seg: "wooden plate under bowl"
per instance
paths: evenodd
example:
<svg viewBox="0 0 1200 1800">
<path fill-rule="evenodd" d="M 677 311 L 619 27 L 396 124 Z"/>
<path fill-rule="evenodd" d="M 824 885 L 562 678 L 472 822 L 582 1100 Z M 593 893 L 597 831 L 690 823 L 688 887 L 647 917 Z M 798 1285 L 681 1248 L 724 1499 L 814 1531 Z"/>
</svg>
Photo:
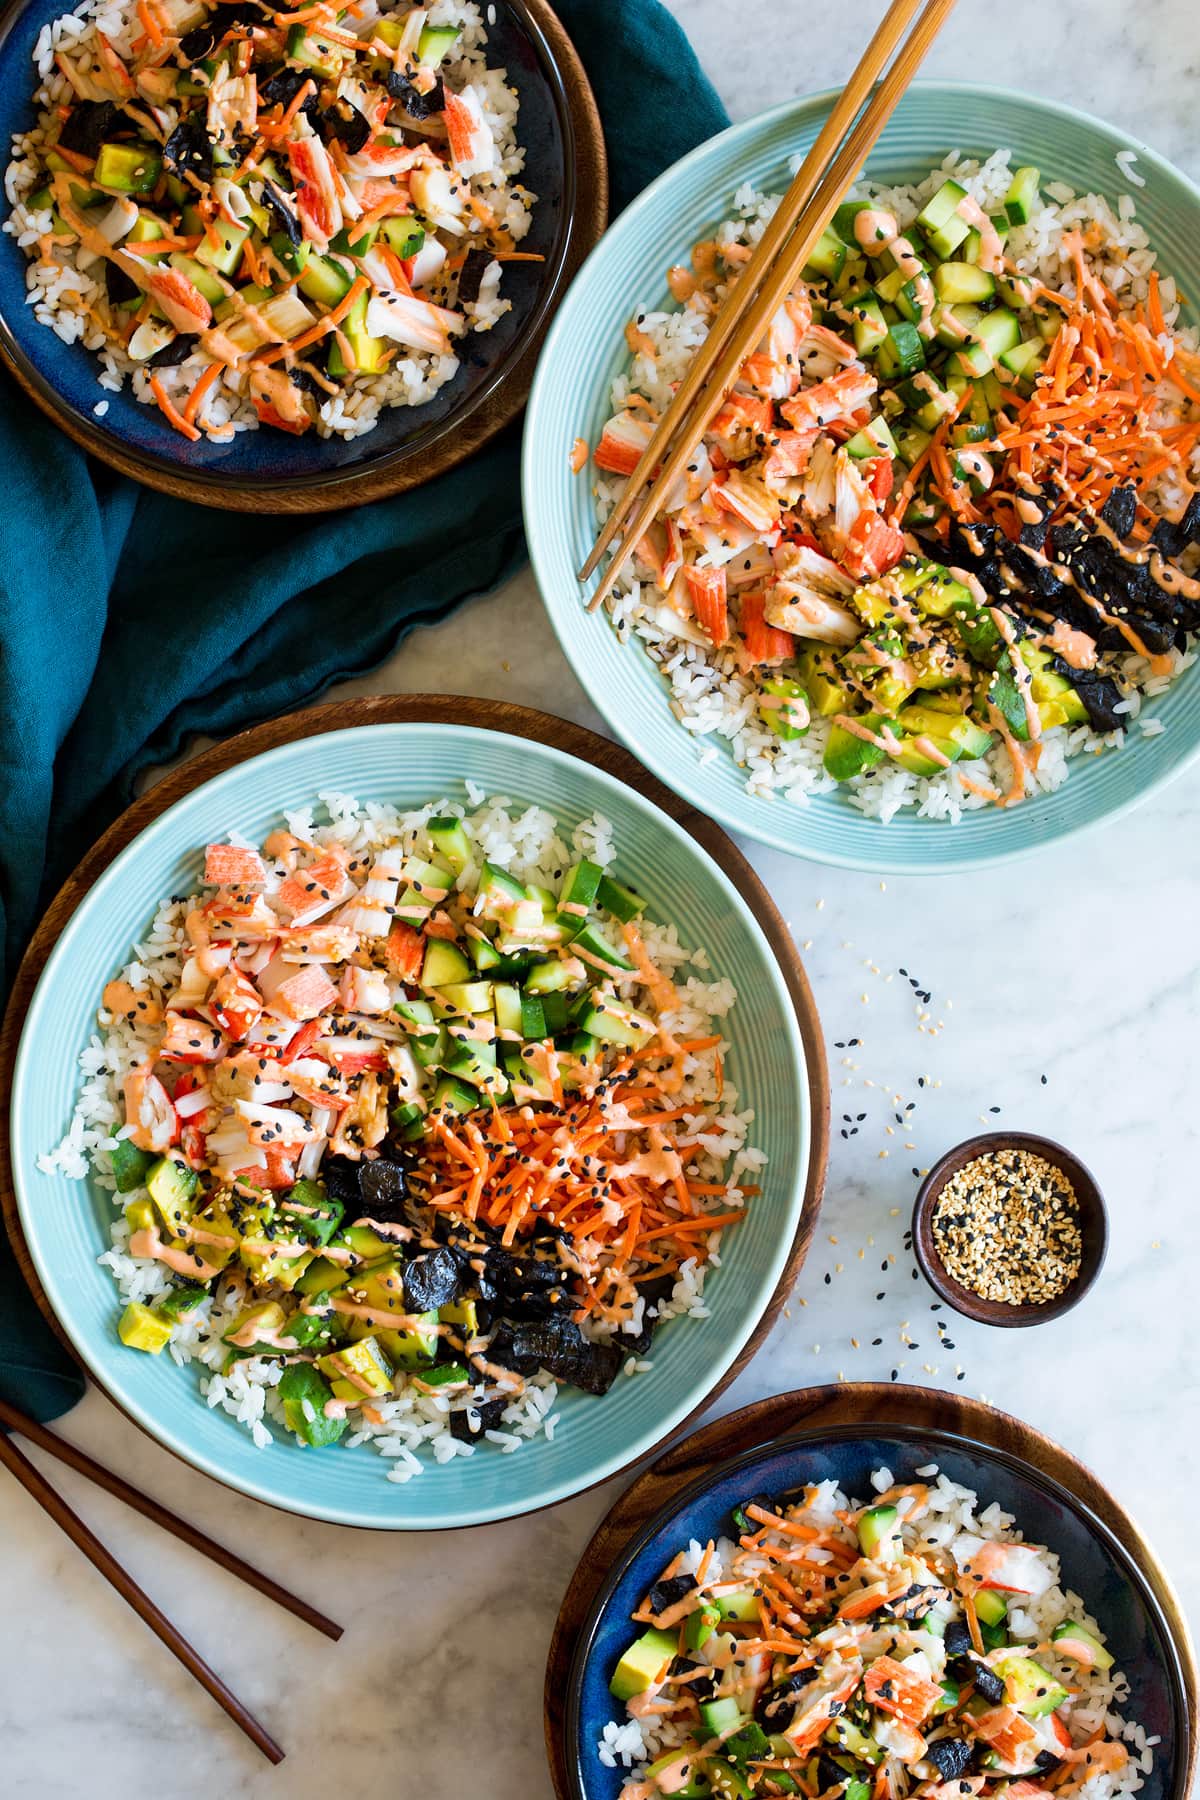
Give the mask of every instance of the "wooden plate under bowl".
<svg viewBox="0 0 1200 1800">
<path fill-rule="evenodd" d="M 352 728 L 397 723 L 430 723 L 489 731 L 546 745 L 577 759 L 628 785 L 686 830 L 734 884 L 754 916 L 776 958 L 794 1008 L 806 1056 L 811 1147 L 804 1199 L 787 1259 L 764 1312 L 733 1366 L 699 1399 L 688 1420 L 709 1405 L 752 1357 L 778 1316 L 806 1256 L 821 1204 L 829 1145 L 829 1086 L 819 1019 L 800 959 L 779 913 L 759 878 L 723 831 L 670 793 L 622 748 L 575 724 L 518 706 L 457 696 L 370 697 L 317 707 L 268 722 L 217 745 L 171 773 L 138 800 L 109 828 L 51 902 L 20 967 L 0 1034 L 0 1204 L 18 1262 L 39 1306 L 61 1339 L 71 1347 L 40 1284 L 21 1227 L 12 1178 L 9 1112 L 14 1062 L 26 1014 L 43 967 L 76 908 L 113 859 L 162 813 L 213 777 L 276 747 Z"/>
<path fill-rule="evenodd" d="M 626 1563 L 674 1510 L 695 1505 L 694 1490 L 719 1479 L 730 1464 L 764 1450 L 832 1446 L 894 1434 L 918 1439 L 927 1434 L 945 1454 L 978 1452 L 1029 1477 L 1077 1507 L 1075 1529 L 1107 1530 L 1111 1553 L 1125 1557 L 1147 1590 L 1173 1657 L 1172 1686 L 1178 1696 L 1177 1752 L 1167 1800 L 1188 1800 L 1197 1768 L 1197 1667 L 1188 1628 L 1177 1593 L 1133 1519 L 1088 1468 L 1032 1426 L 963 1394 L 878 1383 L 853 1383 L 799 1390 L 770 1398 L 712 1422 L 674 1444 L 640 1475 L 610 1509 L 582 1554 L 560 1608 L 549 1651 L 544 1692 L 544 1728 L 549 1765 L 557 1800 L 581 1800 L 581 1786 L 572 1774 L 587 1648 L 606 1600 Z M 613 1775 L 596 1761 L 600 1778 Z"/>
<path fill-rule="evenodd" d="M 607 162 L 602 125 L 586 73 L 549 0 L 497 0 L 489 56 L 507 69 L 522 103 L 517 135 L 529 154 L 524 179 L 540 199 L 524 248 L 542 253 L 543 263 L 510 263 L 502 290 L 513 306 L 491 331 L 461 340 L 459 373 L 422 407 L 384 409 L 375 429 L 355 439 L 296 437 L 270 429 L 239 433 L 229 445 L 188 441 L 171 430 L 156 407 L 140 405 L 126 389 L 113 395 L 97 386 L 98 362 L 82 345 L 65 344 L 26 307 L 25 256 L 11 236 L 0 236 L 0 360 L 42 412 L 85 450 L 135 480 L 184 500 L 234 511 L 307 514 L 369 503 L 416 487 L 463 462 L 519 414 L 527 399 L 542 339 L 570 281 L 603 232 L 607 219 Z M 71 9 L 77 0 L 16 0 L 0 24 L 0 138 L 29 131 L 34 119 L 32 48 L 41 27 Z M 101 399 L 109 402 L 103 419 L 92 412 Z"/>
</svg>

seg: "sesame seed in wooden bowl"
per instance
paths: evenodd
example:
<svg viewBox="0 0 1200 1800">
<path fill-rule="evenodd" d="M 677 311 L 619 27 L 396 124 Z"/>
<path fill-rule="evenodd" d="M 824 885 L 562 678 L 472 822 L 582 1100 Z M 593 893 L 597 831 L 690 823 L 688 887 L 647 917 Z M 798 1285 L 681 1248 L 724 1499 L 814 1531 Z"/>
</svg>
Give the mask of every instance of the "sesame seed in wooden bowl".
<svg viewBox="0 0 1200 1800">
<path fill-rule="evenodd" d="M 1026 1327 L 1057 1319 L 1080 1301 L 1098 1278 L 1107 1252 L 1107 1211 L 1096 1180 L 1081 1161 L 1055 1141 L 1031 1134 L 989 1133 L 970 1138 L 946 1153 L 929 1172 L 918 1193 L 913 1214 L 913 1248 L 921 1272 L 943 1301 L 971 1320 L 1004 1327 Z"/>
</svg>

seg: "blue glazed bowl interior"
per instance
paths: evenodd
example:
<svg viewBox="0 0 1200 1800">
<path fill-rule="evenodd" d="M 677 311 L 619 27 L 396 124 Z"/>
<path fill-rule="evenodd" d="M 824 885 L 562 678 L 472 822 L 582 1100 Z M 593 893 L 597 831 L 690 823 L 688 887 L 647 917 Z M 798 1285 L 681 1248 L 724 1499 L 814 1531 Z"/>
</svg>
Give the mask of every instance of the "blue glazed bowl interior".
<svg viewBox="0 0 1200 1800">
<path fill-rule="evenodd" d="M 1173 1775 L 1184 1761 L 1186 1704 L 1179 1663 L 1163 1615 L 1147 1584 L 1117 1540 L 1083 1505 L 1041 1472 L 1003 1453 L 948 1433 L 888 1427 L 875 1434 L 825 1432 L 810 1442 L 780 1439 L 723 1464 L 689 1487 L 636 1537 L 609 1575 L 580 1634 L 569 1686 L 565 1749 L 572 1782 L 579 1800 L 616 1800 L 625 1775 L 600 1763 L 595 1751 L 605 1723 L 624 1714 L 607 1689 L 616 1663 L 638 1630 L 629 1617 L 664 1566 L 691 1537 L 701 1542 L 729 1533 L 729 1510 L 753 1492 L 779 1493 L 834 1477 L 849 1496 L 869 1495 L 871 1470 L 886 1465 L 899 1483 L 913 1480 L 917 1469 L 935 1461 L 951 1480 L 976 1490 L 982 1506 L 997 1499 L 1029 1541 L 1045 1544 L 1060 1557 L 1064 1586 L 1077 1592 L 1102 1626 L 1131 1690 L 1120 1711 L 1160 1738 L 1153 1774 L 1145 1778 L 1138 1800 L 1183 1800 Z"/>
<path fill-rule="evenodd" d="M 238 433 L 229 444 L 191 443 L 170 428 L 156 407 L 139 404 L 127 387 L 117 396 L 97 386 L 97 359 L 80 344 L 66 345 L 26 307 L 25 255 L 10 235 L 0 233 L 0 344 L 56 406 L 161 471 L 202 474 L 209 486 L 267 490 L 282 485 L 324 486 L 404 458 L 417 458 L 459 425 L 508 373 L 544 317 L 563 274 L 575 206 L 574 135 L 562 80 L 541 31 L 518 0 L 496 0 L 496 23 L 489 25 L 488 62 L 504 68 L 521 101 L 517 136 L 527 152 L 524 181 L 539 197 L 523 248 L 543 254 L 545 262 L 507 264 L 501 291 L 513 306 L 490 332 L 461 340 L 459 373 L 426 405 L 385 409 L 375 430 L 355 439 L 300 437 L 269 429 Z M 37 79 L 30 55 L 42 27 L 71 9 L 71 0 L 25 0 L 0 28 L 0 140 L 6 165 L 12 135 L 30 130 L 37 116 L 31 98 Z M 97 420 L 92 410 L 101 400 L 109 400 L 108 414 Z"/>
<path fill-rule="evenodd" d="M 616 734 L 675 790 L 727 826 L 785 851 L 838 865 L 912 874 L 953 871 L 1026 853 L 1125 810 L 1185 767 L 1200 747 L 1200 672 L 1193 668 L 1144 710 L 1166 727 L 1160 736 L 1132 732 L 1123 750 L 1075 758 L 1065 786 L 1012 808 L 971 811 L 956 825 L 902 811 L 887 826 L 861 815 L 841 791 L 815 797 L 806 805 L 750 793 L 724 739 L 695 736 L 680 725 L 671 709 L 671 691 L 635 637 L 622 646 L 604 615 L 586 612 L 576 574 L 596 537 L 592 466 L 575 475 L 569 463 L 577 436 L 594 446 L 610 411 L 611 380 L 629 366 L 624 329 L 637 308 L 672 309 L 666 271 L 731 213 L 733 194 L 744 183 L 776 195 L 788 186 L 791 159 L 809 150 L 833 100 L 827 93 L 790 103 L 730 128 L 673 166 L 617 219 L 577 276 L 546 340 L 527 414 L 524 461 L 526 527 L 535 573 L 559 641 L 575 673 Z M 1079 193 L 1135 194 L 1138 220 L 1185 295 L 1200 295 L 1200 192 L 1150 149 L 1088 115 L 1015 92 L 961 84 L 918 81 L 905 95 L 866 165 L 872 178 L 892 184 L 921 179 L 953 149 L 982 160 L 1001 147 Z M 1135 149 L 1145 188 L 1133 188 L 1114 158 Z"/>
<path fill-rule="evenodd" d="M 623 784 L 565 754 L 522 739 L 446 725 L 387 724 L 303 739 L 240 765 L 211 780 L 164 813 L 114 861 L 73 915 L 46 966 L 28 1014 L 15 1069 L 11 1119 L 13 1168 L 23 1230 L 49 1302 L 88 1366 L 117 1402 L 163 1444 L 219 1480 L 292 1511 L 343 1523 L 391 1529 L 452 1527 L 518 1514 L 546 1505 L 614 1474 L 653 1447 L 703 1401 L 759 1323 L 792 1246 L 808 1171 L 810 1120 L 804 1052 L 789 994 L 764 936 L 730 881 L 679 826 Z M 554 1442 L 538 1437 L 512 1455 L 477 1449 L 400 1485 L 386 1480 L 387 1463 L 367 1446 L 311 1451 L 281 1438 L 261 1451 L 230 1417 L 207 1408 L 198 1392 L 198 1369 L 126 1349 L 117 1338 L 118 1291 L 96 1257 L 108 1244 L 111 1198 L 88 1184 L 38 1170 L 37 1158 L 61 1139 L 71 1120 L 78 1081 L 77 1057 L 93 1035 L 99 995 L 145 930 L 161 897 L 189 892 L 203 869 L 203 845 L 234 830 L 259 843 L 282 815 L 330 790 L 409 808 L 442 798 L 465 802 L 464 780 L 511 799 L 517 810 L 537 803 L 569 830 L 597 811 L 613 824 L 618 874 L 646 895 L 651 917 L 676 920 L 682 940 L 707 950 L 713 969 L 731 975 L 740 997 L 729 1019 L 730 1077 L 757 1114 L 754 1139 L 769 1155 L 762 1193 L 725 1241 L 723 1265 L 705 1290 L 711 1316 L 665 1326 L 652 1348 L 653 1373 L 620 1379 L 603 1400 L 562 1388 Z"/>
</svg>

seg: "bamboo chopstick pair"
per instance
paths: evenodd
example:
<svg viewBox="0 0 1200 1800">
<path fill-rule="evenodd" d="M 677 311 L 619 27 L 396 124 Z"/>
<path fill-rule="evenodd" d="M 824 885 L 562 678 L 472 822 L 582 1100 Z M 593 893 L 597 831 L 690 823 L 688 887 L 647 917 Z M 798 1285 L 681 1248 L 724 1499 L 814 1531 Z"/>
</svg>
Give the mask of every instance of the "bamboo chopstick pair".
<svg viewBox="0 0 1200 1800">
<path fill-rule="evenodd" d="M 894 0 L 748 262 L 730 286 L 706 338 L 651 437 L 618 502 L 578 575 L 584 582 L 595 572 L 604 553 L 619 539 L 605 573 L 589 599 L 589 611 L 599 607 L 612 592 L 623 569 L 706 430 L 736 382 L 743 362 L 762 338 L 773 315 L 796 285 L 815 245 L 873 147 L 956 1 L 928 0 L 907 41 L 905 35 L 921 0 Z"/>
<path fill-rule="evenodd" d="M 272 1763 L 282 1762 L 285 1752 L 260 1723 L 68 1505 L 40 1471 L 11 1440 L 6 1431 L 17 1432 L 133 1509 L 335 1642 L 343 1635 L 343 1628 L 243 1560 L 14 1407 L 0 1399 L 0 1460 L 226 1713 Z"/>
</svg>

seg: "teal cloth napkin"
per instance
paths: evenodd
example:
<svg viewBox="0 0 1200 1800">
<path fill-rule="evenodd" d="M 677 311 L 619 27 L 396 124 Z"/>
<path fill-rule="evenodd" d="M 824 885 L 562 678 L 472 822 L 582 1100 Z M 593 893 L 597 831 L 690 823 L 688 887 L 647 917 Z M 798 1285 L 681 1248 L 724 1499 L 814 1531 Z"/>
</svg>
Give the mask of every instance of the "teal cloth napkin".
<svg viewBox="0 0 1200 1800">
<path fill-rule="evenodd" d="M 0 539 L 0 928 L 6 985 L 47 896 L 130 797 L 137 773 L 178 753 L 194 732 L 222 735 L 312 701 L 332 683 L 380 663 L 414 626 L 445 615 L 470 594 L 490 590 L 525 560 L 519 488 L 519 426 L 508 430 L 462 467 L 409 495 L 307 522 L 215 513 L 140 488 L 90 461 L 5 379 L 0 394 L 0 467 L 5 471 L 6 524 Z M 679 25 L 656 0 L 557 0 L 557 10 L 587 69 L 606 129 L 614 216 L 658 173 L 728 122 Z M 0 1256 L 0 1395 L 44 1420 L 65 1411 L 82 1392 L 82 1378 L 38 1315 L 10 1256 Z"/>
</svg>

